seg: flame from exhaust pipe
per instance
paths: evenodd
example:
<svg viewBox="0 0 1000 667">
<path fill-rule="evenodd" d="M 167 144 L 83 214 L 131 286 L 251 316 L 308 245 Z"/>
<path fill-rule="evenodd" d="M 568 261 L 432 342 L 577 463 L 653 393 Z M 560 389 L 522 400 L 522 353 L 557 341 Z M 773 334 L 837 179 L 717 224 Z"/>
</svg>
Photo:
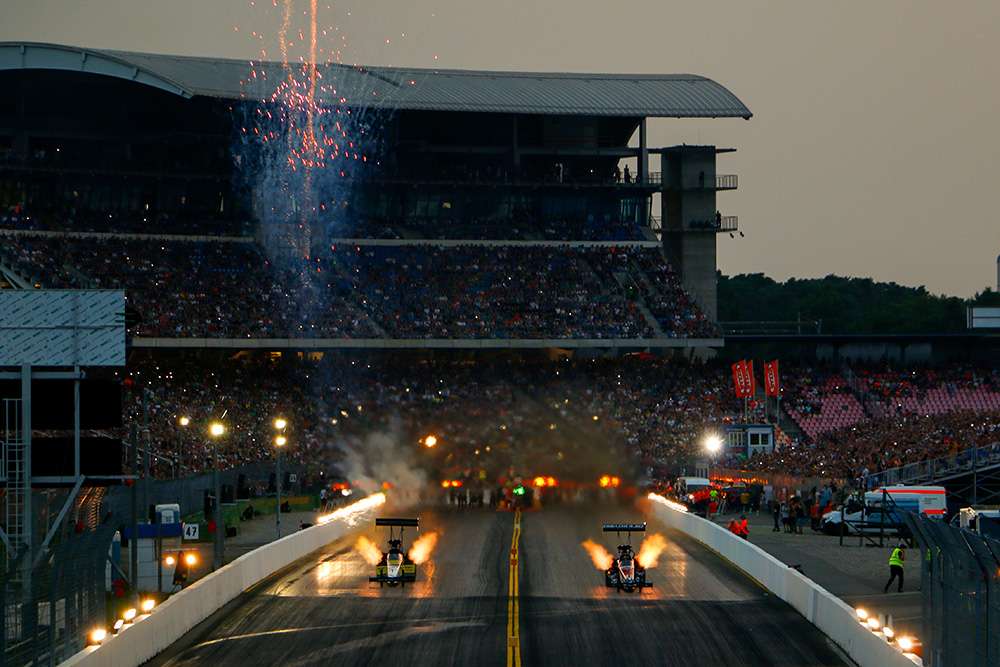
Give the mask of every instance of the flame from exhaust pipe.
<svg viewBox="0 0 1000 667">
<path fill-rule="evenodd" d="M 655 568 L 658 564 L 659 555 L 667 548 L 667 543 L 664 537 L 658 533 L 654 533 L 645 537 L 641 545 L 638 553 L 636 557 L 640 565 L 647 569 Z"/>
<path fill-rule="evenodd" d="M 408 553 L 409 558 L 417 565 L 425 563 L 430 557 L 437 543 L 439 536 L 437 532 L 431 532 L 420 535 L 413 543 Z"/>
<path fill-rule="evenodd" d="M 595 567 L 599 570 L 604 571 L 610 568 L 613 562 L 613 556 L 601 545 L 596 543 L 588 539 L 580 544 L 587 552 L 591 559 Z"/>
<path fill-rule="evenodd" d="M 378 564 L 381 560 L 383 554 L 379 547 L 371 540 L 364 536 L 360 536 L 355 545 L 355 549 L 365 560 L 368 564 L 373 566 Z"/>
</svg>

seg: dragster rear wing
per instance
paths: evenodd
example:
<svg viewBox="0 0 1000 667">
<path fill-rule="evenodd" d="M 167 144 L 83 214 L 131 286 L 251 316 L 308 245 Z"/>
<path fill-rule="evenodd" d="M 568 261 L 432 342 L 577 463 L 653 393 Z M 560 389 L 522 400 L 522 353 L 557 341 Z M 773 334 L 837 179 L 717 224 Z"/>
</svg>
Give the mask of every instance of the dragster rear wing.
<svg viewBox="0 0 1000 667">
<path fill-rule="evenodd" d="M 389 526 L 412 527 L 416 527 L 420 524 L 418 518 L 375 518 L 375 526 Z"/>
<path fill-rule="evenodd" d="M 644 532 L 646 529 L 646 522 L 641 523 L 609 523 L 603 524 L 603 532 Z"/>
</svg>

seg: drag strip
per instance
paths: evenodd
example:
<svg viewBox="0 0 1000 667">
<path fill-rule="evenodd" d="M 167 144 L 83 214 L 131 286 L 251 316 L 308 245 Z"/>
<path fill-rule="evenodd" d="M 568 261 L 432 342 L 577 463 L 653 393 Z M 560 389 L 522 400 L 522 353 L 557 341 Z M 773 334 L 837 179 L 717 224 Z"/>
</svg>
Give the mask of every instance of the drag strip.
<svg viewBox="0 0 1000 667">
<path fill-rule="evenodd" d="M 457 664 L 506 665 L 654 664 L 659 665 L 844 665 L 825 637 L 787 605 L 770 596 L 696 542 L 652 524 L 668 540 L 658 567 L 648 571 L 654 587 L 632 595 L 608 589 L 580 543 L 589 538 L 615 548 L 615 535 L 601 535 L 601 520 L 638 519 L 634 510 L 600 508 L 554 507 L 521 514 L 519 535 L 513 515 L 482 510 L 420 512 L 421 533 L 438 531 L 440 538 L 430 560 L 419 568 L 417 582 L 404 588 L 382 588 L 367 581 L 373 569 L 353 547 L 357 535 L 336 542 L 293 565 L 248 592 L 196 628 L 149 665 L 210 665 L 214 667 L 261 665 L 433 665 Z M 363 533 L 381 547 L 386 534 L 373 526 Z"/>
<path fill-rule="evenodd" d="M 641 516 L 625 507 L 600 509 L 558 508 L 524 515 L 520 550 L 523 567 L 520 584 L 523 661 L 526 665 L 574 664 L 713 665 L 805 666 L 846 664 L 824 635 L 786 604 L 768 594 L 698 543 L 651 520 L 647 533 L 660 532 L 668 541 L 656 567 L 646 571 L 653 587 L 629 594 L 605 587 L 603 573 L 594 566 L 580 544 L 585 538 L 601 542 L 612 552 L 616 547 L 616 534 L 601 534 L 601 522 L 638 520 Z M 643 536 L 634 533 L 632 543 L 638 546 Z"/>
</svg>

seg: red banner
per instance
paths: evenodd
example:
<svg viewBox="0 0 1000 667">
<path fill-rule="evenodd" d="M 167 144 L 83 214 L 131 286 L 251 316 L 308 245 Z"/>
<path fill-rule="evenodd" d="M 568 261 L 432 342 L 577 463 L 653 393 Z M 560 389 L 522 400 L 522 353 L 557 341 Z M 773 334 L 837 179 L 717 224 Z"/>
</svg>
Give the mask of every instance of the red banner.
<svg viewBox="0 0 1000 667">
<path fill-rule="evenodd" d="M 764 386 L 766 395 L 776 397 L 780 395 L 779 360 L 764 363 Z"/>
<path fill-rule="evenodd" d="M 753 392 L 753 385 L 752 368 L 745 359 L 732 364 L 732 371 L 736 398 L 748 398 L 752 396 Z"/>
<path fill-rule="evenodd" d="M 749 391 L 748 398 L 753 398 L 756 394 L 756 383 L 752 360 L 745 362 L 747 366 L 747 371 L 749 378 Z"/>
</svg>

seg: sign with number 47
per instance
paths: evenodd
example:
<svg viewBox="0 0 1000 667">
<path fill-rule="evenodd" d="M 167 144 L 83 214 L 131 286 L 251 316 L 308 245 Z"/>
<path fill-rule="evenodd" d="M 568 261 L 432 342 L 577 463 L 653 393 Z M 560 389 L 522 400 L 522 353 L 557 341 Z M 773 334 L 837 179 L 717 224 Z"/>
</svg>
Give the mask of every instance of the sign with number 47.
<svg viewBox="0 0 1000 667">
<path fill-rule="evenodd" d="M 183 540 L 198 540 L 200 532 L 200 524 L 196 523 L 183 523 Z"/>
</svg>

